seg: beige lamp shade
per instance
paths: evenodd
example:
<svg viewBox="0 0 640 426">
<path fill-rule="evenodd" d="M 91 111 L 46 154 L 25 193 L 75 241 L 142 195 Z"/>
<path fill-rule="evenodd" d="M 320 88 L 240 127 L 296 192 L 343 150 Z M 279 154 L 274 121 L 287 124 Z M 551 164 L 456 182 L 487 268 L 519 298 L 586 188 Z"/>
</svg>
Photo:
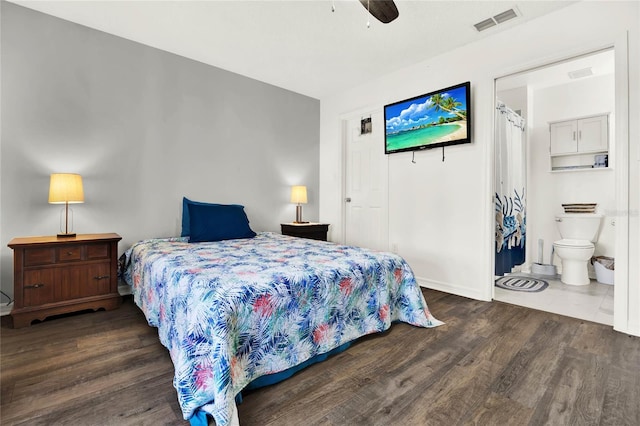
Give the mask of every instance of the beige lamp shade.
<svg viewBox="0 0 640 426">
<path fill-rule="evenodd" d="M 48 202 L 52 204 L 79 203 L 84 203 L 84 196 L 82 178 L 79 174 L 63 173 L 55 173 L 50 175 L 50 185 Z"/>
<path fill-rule="evenodd" d="M 293 186 L 291 190 L 291 200 L 290 198 L 291 203 L 300 204 L 306 204 L 307 202 L 307 191 L 306 186 Z"/>
</svg>

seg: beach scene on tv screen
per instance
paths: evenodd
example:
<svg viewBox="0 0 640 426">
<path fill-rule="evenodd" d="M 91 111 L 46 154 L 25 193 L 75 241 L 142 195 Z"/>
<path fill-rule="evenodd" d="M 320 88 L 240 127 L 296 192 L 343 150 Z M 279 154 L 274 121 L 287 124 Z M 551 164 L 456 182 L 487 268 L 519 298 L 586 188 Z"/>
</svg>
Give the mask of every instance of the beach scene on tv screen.
<svg viewBox="0 0 640 426">
<path fill-rule="evenodd" d="M 421 146 L 466 139 L 468 130 L 467 121 L 467 106 L 466 89 L 463 85 L 455 88 L 410 100 L 385 107 L 386 129 L 386 148 L 388 152 Z"/>
</svg>

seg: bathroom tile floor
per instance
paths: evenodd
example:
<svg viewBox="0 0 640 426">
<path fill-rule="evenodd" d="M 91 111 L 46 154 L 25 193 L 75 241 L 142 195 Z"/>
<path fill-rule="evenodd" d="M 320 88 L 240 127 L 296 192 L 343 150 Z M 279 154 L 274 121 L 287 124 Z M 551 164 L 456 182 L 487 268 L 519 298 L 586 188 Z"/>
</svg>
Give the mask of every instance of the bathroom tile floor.
<svg viewBox="0 0 640 426">
<path fill-rule="evenodd" d="M 573 286 L 564 284 L 559 279 L 549 279 L 549 277 L 538 277 L 550 283 L 544 291 L 534 293 L 514 291 L 495 287 L 494 300 L 513 304 L 590 321 L 607 325 L 613 325 L 614 289 L 613 285 L 602 284 L 593 279 L 589 285 L 583 286 Z M 526 273 L 518 273 L 512 275 L 525 276 L 534 276 Z"/>
</svg>

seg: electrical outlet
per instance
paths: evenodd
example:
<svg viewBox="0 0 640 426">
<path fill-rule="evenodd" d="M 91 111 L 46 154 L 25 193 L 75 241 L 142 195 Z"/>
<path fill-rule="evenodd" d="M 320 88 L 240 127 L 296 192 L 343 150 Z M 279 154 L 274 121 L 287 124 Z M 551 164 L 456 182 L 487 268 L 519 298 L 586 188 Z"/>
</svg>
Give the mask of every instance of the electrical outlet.
<svg viewBox="0 0 640 426">
<path fill-rule="evenodd" d="M 391 247 L 392 252 L 397 254 L 398 252 L 398 245 L 395 243 L 393 243 Z"/>
</svg>

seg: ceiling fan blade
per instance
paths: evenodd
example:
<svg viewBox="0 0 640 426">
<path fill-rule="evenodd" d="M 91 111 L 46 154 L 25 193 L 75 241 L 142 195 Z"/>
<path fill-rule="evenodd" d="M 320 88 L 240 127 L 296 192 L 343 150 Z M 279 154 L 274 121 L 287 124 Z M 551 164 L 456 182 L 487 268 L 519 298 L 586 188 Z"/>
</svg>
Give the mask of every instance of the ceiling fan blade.
<svg viewBox="0 0 640 426">
<path fill-rule="evenodd" d="M 369 10 L 370 14 L 383 23 L 388 23 L 396 19 L 399 15 L 398 10 L 393 0 L 359 0 L 364 7 Z"/>
</svg>

